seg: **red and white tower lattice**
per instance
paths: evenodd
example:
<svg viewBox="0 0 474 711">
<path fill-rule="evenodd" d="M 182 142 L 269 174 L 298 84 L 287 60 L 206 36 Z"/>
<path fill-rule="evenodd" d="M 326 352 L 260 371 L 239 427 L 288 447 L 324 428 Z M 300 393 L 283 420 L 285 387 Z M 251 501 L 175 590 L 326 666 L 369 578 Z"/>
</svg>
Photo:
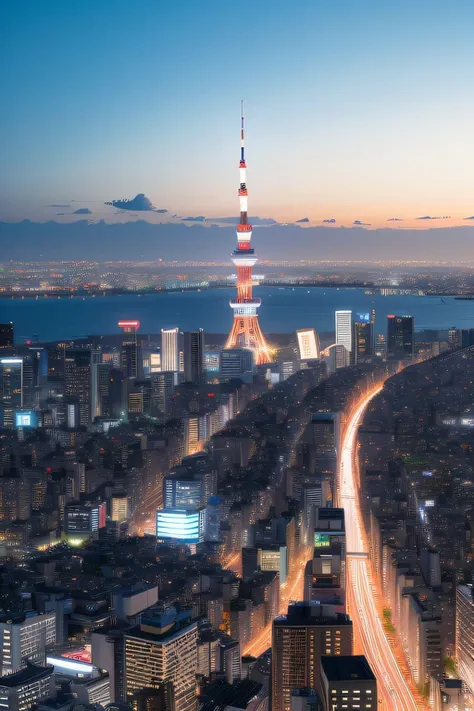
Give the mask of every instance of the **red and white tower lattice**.
<svg viewBox="0 0 474 711">
<path fill-rule="evenodd" d="M 271 361 L 271 353 L 260 327 L 258 320 L 258 310 L 262 299 L 253 297 L 252 292 L 253 283 L 252 270 L 257 261 L 254 251 L 251 247 L 252 227 L 248 222 L 248 193 L 246 181 L 246 167 L 244 147 L 244 126 L 243 105 L 242 103 L 241 120 L 241 151 L 239 168 L 240 174 L 240 186 L 238 191 L 240 206 L 240 221 L 237 227 L 237 247 L 232 254 L 232 260 L 237 270 L 237 297 L 229 302 L 233 312 L 233 325 L 226 343 L 226 348 L 248 348 L 254 351 L 254 359 L 256 364 L 264 364 Z"/>
</svg>

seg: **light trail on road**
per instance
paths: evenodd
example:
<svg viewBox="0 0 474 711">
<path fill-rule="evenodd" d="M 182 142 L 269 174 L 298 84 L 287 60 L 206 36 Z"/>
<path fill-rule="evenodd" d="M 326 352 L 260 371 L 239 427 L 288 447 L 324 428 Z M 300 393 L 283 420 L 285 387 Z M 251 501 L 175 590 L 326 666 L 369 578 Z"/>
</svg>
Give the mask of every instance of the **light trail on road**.
<svg viewBox="0 0 474 711">
<path fill-rule="evenodd" d="M 364 531 L 357 489 L 357 469 L 355 461 L 358 427 L 368 403 L 383 389 L 382 384 L 367 393 L 349 417 L 342 442 L 339 479 L 340 505 L 345 509 L 345 517 L 347 556 L 347 582 L 349 610 L 353 623 L 356 646 L 365 654 L 377 679 L 379 699 L 383 701 L 383 711 L 418 711 L 426 706 L 416 698 L 411 680 L 405 678 L 398 664 L 393 650 L 385 634 L 375 598 L 375 586 L 372 580 L 370 564 L 367 554 L 368 548 Z M 350 553 L 357 554 L 351 557 Z"/>
</svg>

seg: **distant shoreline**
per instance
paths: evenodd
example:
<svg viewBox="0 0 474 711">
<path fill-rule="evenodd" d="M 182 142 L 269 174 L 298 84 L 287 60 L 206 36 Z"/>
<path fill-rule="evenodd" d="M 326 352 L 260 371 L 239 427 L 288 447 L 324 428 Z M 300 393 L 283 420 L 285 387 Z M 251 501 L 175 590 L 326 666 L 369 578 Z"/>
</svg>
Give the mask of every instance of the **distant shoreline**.
<svg viewBox="0 0 474 711">
<path fill-rule="evenodd" d="M 203 286 L 194 286 L 176 288 L 151 290 L 147 289 L 132 290 L 128 289 L 108 289 L 95 291 L 85 290 L 78 290 L 71 292 L 66 290 L 44 291 L 30 291 L 0 292 L 0 299 L 14 300 L 19 299 L 59 299 L 92 298 L 112 296 L 145 296 L 170 293 L 193 292 L 206 291 L 218 289 L 227 289 L 235 287 L 235 283 L 224 283 L 220 282 Z M 258 287 L 283 289 L 306 288 L 351 289 L 363 289 L 379 291 L 388 287 L 396 292 L 397 287 L 378 286 L 372 283 L 360 282 L 306 282 L 268 282 L 258 283 Z M 462 298 L 466 300 L 474 300 L 474 293 L 454 292 L 425 292 L 424 296 L 455 297 Z M 400 291 L 408 291 L 401 286 Z M 410 290 L 415 294 L 417 288 Z"/>
</svg>

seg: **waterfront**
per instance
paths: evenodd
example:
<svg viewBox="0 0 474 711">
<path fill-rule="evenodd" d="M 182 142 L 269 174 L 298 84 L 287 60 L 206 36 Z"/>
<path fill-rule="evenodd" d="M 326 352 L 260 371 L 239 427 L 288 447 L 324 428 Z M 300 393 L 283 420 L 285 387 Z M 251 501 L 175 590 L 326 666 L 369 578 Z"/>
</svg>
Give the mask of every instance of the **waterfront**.
<svg viewBox="0 0 474 711">
<path fill-rule="evenodd" d="M 235 295 L 235 290 L 230 288 L 197 292 L 180 292 L 139 295 L 130 294 L 117 296 L 69 298 L 5 299 L 0 301 L 0 322 L 13 321 L 15 325 L 15 338 L 19 342 L 32 338 L 35 333 L 40 341 L 78 338 L 91 334 L 119 333 L 117 322 L 124 318 L 137 318 L 141 323 L 141 333 L 158 333 L 161 328 L 178 326 L 181 330 L 190 330 L 201 327 L 209 333 L 224 333 L 229 331 L 232 321 L 229 299 Z M 320 332 L 332 331 L 334 327 L 334 311 L 338 309 L 350 309 L 356 313 L 376 308 L 378 332 L 385 332 L 385 316 L 390 313 L 414 315 L 416 330 L 430 329 L 467 328 L 474 326 L 474 302 L 449 297 L 405 295 L 383 296 L 379 293 L 367 295 L 363 289 L 337 289 L 320 287 L 296 288 L 259 287 L 254 293 L 261 298 L 260 319 L 263 330 L 267 333 L 287 333 L 299 328 L 313 327 Z"/>
</svg>

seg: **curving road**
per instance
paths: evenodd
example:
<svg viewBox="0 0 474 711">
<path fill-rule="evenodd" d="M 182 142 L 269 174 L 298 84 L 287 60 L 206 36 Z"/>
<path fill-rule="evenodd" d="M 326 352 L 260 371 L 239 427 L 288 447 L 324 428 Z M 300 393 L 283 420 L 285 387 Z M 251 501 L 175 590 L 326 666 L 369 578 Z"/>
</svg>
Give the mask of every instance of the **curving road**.
<svg viewBox="0 0 474 711">
<path fill-rule="evenodd" d="M 376 596 L 376 589 L 372 581 L 370 563 L 367 553 L 368 547 L 364 530 L 357 489 L 357 470 L 356 465 L 357 431 L 365 410 L 371 399 L 379 393 L 383 386 L 379 386 L 367 393 L 350 415 L 342 442 L 340 467 L 339 494 L 340 505 L 345 509 L 345 518 L 347 553 L 347 583 L 349 610 L 353 622 L 355 643 L 366 656 L 377 679 L 379 698 L 382 702 L 383 711 L 417 711 L 424 707 L 413 688 L 411 680 L 407 679 L 399 667 L 395 654 L 386 637 L 377 605 Z"/>
</svg>

